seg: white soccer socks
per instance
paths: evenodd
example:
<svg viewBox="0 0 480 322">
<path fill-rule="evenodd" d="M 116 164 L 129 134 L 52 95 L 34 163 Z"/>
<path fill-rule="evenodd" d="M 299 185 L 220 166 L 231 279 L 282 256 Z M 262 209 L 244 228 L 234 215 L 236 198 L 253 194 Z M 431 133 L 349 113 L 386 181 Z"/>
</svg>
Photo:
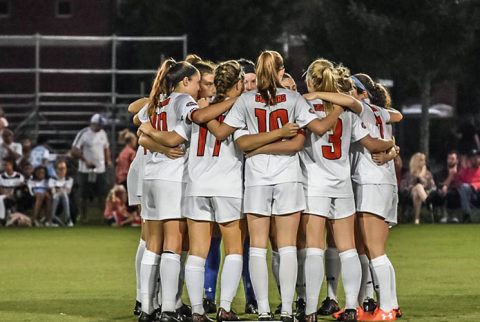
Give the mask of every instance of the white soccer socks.
<svg viewBox="0 0 480 322">
<path fill-rule="evenodd" d="M 287 312 L 288 314 L 292 314 L 292 305 L 295 291 L 295 287 L 297 278 L 297 271 L 298 267 L 297 260 L 297 251 L 296 246 L 288 246 L 280 248 L 279 249 L 280 258 L 279 275 L 281 293 L 282 307 L 282 312 Z"/>
<path fill-rule="evenodd" d="M 142 258 L 140 271 L 141 289 L 141 295 L 142 311 L 148 314 L 152 313 L 154 309 L 153 302 L 155 287 L 158 274 L 158 269 L 161 256 L 155 253 L 145 249 L 145 251 Z"/>
<path fill-rule="evenodd" d="M 371 267 L 374 274 L 375 286 L 378 290 L 379 300 L 379 307 L 385 312 L 390 312 L 394 307 L 392 289 L 392 279 L 390 267 L 391 263 L 386 255 L 382 255 L 371 260 Z"/>
<path fill-rule="evenodd" d="M 338 251 L 336 248 L 327 248 L 325 252 L 325 272 L 327 284 L 327 295 L 329 298 L 338 302 L 337 297 L 337 292 L 338 280 L 340 273 L 341 267 L 341 263 Z"/>
<path fill-rule="evenodd" d="M 306 298 L 306 288 L 305 269 L 305 265 L 307 250 L 306 248 L 302 248 L 297 250 L 297 256 L 298 268 L 296 286 L 297 299 L 301 298 L 305 300 Z"/>
<path fill-rule="evenodd" d="M 373 288 L 372 275 L 370 270 L 370 266 L 369 264 L 370 262 L 368 258 L 365 254 L 361 254 L 363 255 L 359 255 L 362 271 L 362 277 L 360 289 L 358 297 L 358 301 L 360 305 L 364 302 L 364 300 L 368 298 L 372 298 L 373 300 Z"/>
<path fill-rule="evenodd" d="M 142 258 L 146 248 L 146 242 L 142 239 L 140 239 L 137 249 L 135 260 L 136 283 L 136 301 L 141 302 L 141 298 L 140 295 L 141 291 L 140 278 L 140 274 Z"/>
<path fill-rule="evenodd" d="M 306 248 L 305 270 L 304 270 L 306 285 L 306 307 L 305 314 L 308 315 L 313 313 L 317 311 L 317 307 L 318 303 L 319 295 L 324 276 L 324 250 L 319 248 Z"/>
<path fill-rule="evenodd" d="M 203 299 L 204 278 L 205 270 L 205 265 L 206 259 L 198 256 L 189 255 L 185 266 L 185 278 L 187 289 L 191 304 L 192 308 L 192 313 L 196 313 L 202 315 L 205 313 L 202 303 Z"/>
<path fill-rule="evenodd" d="M 270 311 L 268 295 L 268 271 L 266 258 L 267 254 L 267 249 L 263 248 L 250 247 L 249 252 L 249 267 L 251 280 L 258 306 L 258 314 L 271 312 Z"/>
<path fill-rule="evenodd" d="M 243 256 L 239 254 L 230 254 L 225 257 L 224 263 L 221 276 L 221 288 L 220 307 L 221 307 L 228 312 L 231 310 L 231 304 L 236 294 L 240 280 L 242 275 L 243 261 Z"/>
<path fill-rule="evenodd" d="M 362 271 L 360 261 L 356 249 L 351 249 L 346 251 L 339 253 L 341 263 L 341 267 L 342 277 L 345 293 L 345 309 L 356 309 L 358 306 L 358 297 L 362 275 Z"/>
<path fill-rule="evenodd" d="M 280 255 L 278 251 L 276 251 L 272 250 L 271 266 L 272 270 L 272 274 L 274 277 L 278 292 L 281 293 L 280 290 L 279 268 L 280 266 Z"/>
<path fill-rule="evenodd" d="M 162 259 L 160 265 L 161 286 L 162 294 L 162 312 L 171 312 L 175 311 L 176 297 L 178 289 L 178 283 L 180 272 L 180 255 L 173 253 L 166 252 L 162 254 Z"/>
</svg>

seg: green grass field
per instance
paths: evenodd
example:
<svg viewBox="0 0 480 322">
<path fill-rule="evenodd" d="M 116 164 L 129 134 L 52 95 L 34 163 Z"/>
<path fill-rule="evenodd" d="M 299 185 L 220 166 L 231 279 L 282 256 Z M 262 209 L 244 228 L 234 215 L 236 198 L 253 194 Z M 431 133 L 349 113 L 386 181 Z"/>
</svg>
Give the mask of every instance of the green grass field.
<svg viewBox="0 0 480 322">
<path fill-rule="evenodd" d="M 139 229 L 126 229 L 99 227 L 78 227 L 71 229 L 0 229 L 0 321 L 137 321 L 131 314 L 135 296 L 134 258 L 138 241 Z M 404 313 L 403 321 L 480 321 L 480 225 L 401 225 L 391 231 L 388 254 L 396 268 L 399 301 Z M 238 312 L 243 312 L 243 291 L 240 286 L 234 309 Z M 271 278 L 270 289 L 272 309 L 278 304 L 279 298 Z"/>
</svg>

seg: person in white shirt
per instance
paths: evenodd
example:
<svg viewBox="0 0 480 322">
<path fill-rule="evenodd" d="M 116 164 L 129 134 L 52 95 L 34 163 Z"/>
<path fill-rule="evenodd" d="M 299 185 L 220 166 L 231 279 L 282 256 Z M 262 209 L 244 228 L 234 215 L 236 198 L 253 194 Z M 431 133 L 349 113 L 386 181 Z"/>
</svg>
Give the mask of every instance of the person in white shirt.
<svg viewBox="0 0 480 322">
<path fill-rule="evenodd" d="M 90 126 L 83 129 L 77 134 L 71 148 L 71 155 L 79 160 L 78 177 L 77 177 L 81 202 L 81 215 L 86 216 L 87 199 L 98 198 L 99 205 L 104 201 L 107 190 L 106 183 L 106 168 L 112 167 L 111 155 L 107 135 L 103 128 L 106 123 L 106 119 L 99 114 L 94 114 L 90 120 Z"/>
<path fill-rule="evenodd" d="M 14 142 L 14 133 L 9 128 L 5 128 L 2 133 L 3 143 L 0 144 L 0 160 L 7 158 L 12 159 L 16 161 L 22 157 L 22 146 L 20 143 Z M 0 164 L 0 170 L 3 170 L 3 164 Z"/>
<path fill-rule="evenodd" d="M 56 177 L 51 177 L 48 182 L 48 185 L 51 190 L 52 196 L 52 218 L 56 218 L 57 209 L 60 204 L 62 205 L 63 214 L 58 221 L 65 225 L 69 227 L 73 227 L 73 223 L 72 219 L 70 215 L 70 204 L 69 197 L 73 184 L 73 178 L 67 176 L 67 165 L 65 161 L 61 160 L 56 163 Z"/>
<path fill-rule="evenodd" d="M 58 225 L 53 223 L 52 220 L 51 213 L 52 199 L 48 183 L 47 171 L 45 167 L 41 166 L 37 166 L 34 170 L 32 177 L 28 179 L 27 184 L 29 191 L 31 195 L 34 199 L 34 205 L 33 212 L 32 216 L 34 225 L 38 227 L 45 225 L 47 227 L 58 227 Z"/>
</svg>

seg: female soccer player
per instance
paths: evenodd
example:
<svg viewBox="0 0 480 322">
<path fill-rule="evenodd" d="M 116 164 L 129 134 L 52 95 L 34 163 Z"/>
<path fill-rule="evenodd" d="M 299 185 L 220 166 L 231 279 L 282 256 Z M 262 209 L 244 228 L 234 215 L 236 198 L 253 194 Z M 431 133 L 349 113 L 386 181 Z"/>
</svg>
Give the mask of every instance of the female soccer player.
<svg viewBox="0 0 480 322">
<path fill-rule="evenodd" d="M 153 286 L 157 275 L 158 267 L 160 261 L 160 269 L 162 297 L 162 322 L 178 321 L 177 315 L 175 311 L 177 290 L 180 271 L 180 255 L 182 251 L 182 242 L 186 229 L 186 223 L 182 216 L 183 211 L 182 200 L 185 191 L 187 154 L 177 159 L 171 159 L 163 153 L 154 152 L 145 164 L 142 201 L 142 215 L 147 227 L 146 248 L 142 259 L 141 270 L 142 313 L 138 321 L 150 321 L 154 320 L 152 302 L 154 290 Z M 200 74 L 197 69 L 187 62 L 176 62 L 172 59 L 168 59 L 163 63 L 158 72 L 151 91 L 148 104 L 137 115 L 139 119 L 144 121 L 149 119 L 156 132 L 174 130 L 188 140 L 189 135 L 189 129 L 183 126 L 183 119 L 190 110 L 198 106 L 194 99 L 198 95 L 200 79 Z M 140 132 L 139 144 L 152 151 L 157 151 L 155 137 L 147 135 L 140 126 Z"/>
<path fill-rule="evenodd" d="M 270 222 L 270 216 L 275 216 L 280 262 L 279 273 L 281 289 L 282 311 L 280 318 L 283 321 L 293 321 L 292 307 L 297 271 L 296 237 L 300 218 L 300 213 L 305 207 L 303 188 L 299 178 L 299 163 L 298 154 L 288 155 L 257 154 L 247 159 L 245 167 L 245 180 L 244 211 L 247 215 L 250 238 L 250 272 L 258 304 L 259 320 L 272 320 L 268 297 L 268 273 L 266 259 Z M 283 60 L 280 54 L 274 51 L 263 51 L 257 61 L 257 91 L 244 93 L 235 103 L 223 123 L 212 121 L 207 126 L 218 139 L 225 139 L 237 129 L 247 128 L 249 133 L 254 134 L 272 131 L 279 128 L 289 122 L 296 122 L 301 127 L 306 127 L 320 135 L 324 133 L 331 127 L 344 109 L 337 106 L 331 114 L 323 120 L 319 120 L 314 113 L 309 113 L 309 106 L 299 94 L 282 88 L 280 83 L 284 70 Z M 255 146 L 248 146 L 252 150 L 266 144 L 262 143 Z"/>
<path fill-rule="evenodd" d="M 357 238 L 357 245 L 360 253 L 365 252 L 370 260 L 370 265 L 379 295 L 379 307 L 371 314 L 365 314 L 365 320 L 373 321 L 382 320 L 395 320 L 397 312 L 393 309 L 398 309 L 395 291 L 395 275 L 393 267 L 385 252 L 385 247 L 388 236 L 388 224 L 397 224 L 396 212 L 391 209 L 396 207 L 397 193 L 396 180 L 393 161 L 380 166 L 375 163 L 370 153 L 356 143 L 352 147 L 352 180 L 354 184 L 354 190 L 359 227 L 361 238 Z M 386 123 L 401 119 L 401 114 L 390 112 L 382 117 L 382 109 L 370 103 L 369 98 L 375 98 L 378 90 L 369 76 L 364 74 L 357 74 L 352 77 L 356 90 L 353 94 L 364 102 L 364 111 L 360 115 L 363 123 L 375 137 L 385 137 L 385 131 Z M 364 268 L 364 275 L 367 274 Z"/>
</svg>

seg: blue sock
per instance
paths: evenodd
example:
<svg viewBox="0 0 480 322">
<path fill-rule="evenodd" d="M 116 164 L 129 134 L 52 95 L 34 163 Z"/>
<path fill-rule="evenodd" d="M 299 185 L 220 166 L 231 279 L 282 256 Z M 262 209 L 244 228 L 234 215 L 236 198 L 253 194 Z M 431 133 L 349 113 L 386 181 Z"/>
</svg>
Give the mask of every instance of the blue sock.
<svg viewBox="0 0 480 322">
<path fill-rule="evenodd" d="M 249 240 L 249 236 L 246 236 L 244 244 L 243 261 L 243 266 L 242 275 L 244 287 L 246 304 L 251 302 L 256 301 L 256 299 L 253 288 L 250 278 L 249 269 L 249 251 L 250 245 Z"/>
<path fill-rule="evenodd" d="M 215 301 L 216 295 L 216 291 L 217 279 L 219 271 L 220 266 L 221 254 L 220 247 L 221 241 L 221 237 L 212 237 L 211 242 L 210 249 L 206 260 L 205 267 L 205 275 L 204 286 L 205 298 L 210 300 Z"/>
</svg>

